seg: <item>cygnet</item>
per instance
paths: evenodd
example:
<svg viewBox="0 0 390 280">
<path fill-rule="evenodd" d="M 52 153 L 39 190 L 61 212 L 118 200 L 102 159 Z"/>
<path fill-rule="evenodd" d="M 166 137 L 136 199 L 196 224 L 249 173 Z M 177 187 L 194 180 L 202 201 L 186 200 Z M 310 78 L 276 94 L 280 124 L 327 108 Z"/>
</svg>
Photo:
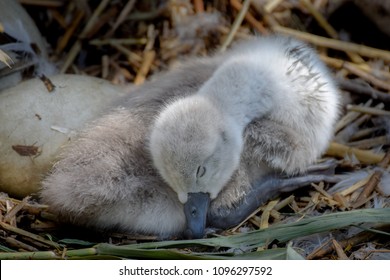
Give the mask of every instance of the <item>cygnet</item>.
<svg viewBox="0 0 390 280">
<path fill-rule="evenodd" d="M 111 112 L 92 123 L 73 141 L 67 146 L 50 173 L 43 182 L 41 197 L 63 221 L 104 230 L 117 230 L 156 235 L 162 238 L 185 235 L 194 238 L 202 238 L 206 226 L 230 226 L 229 215 L 235 220 L 244 215 L 242 209 L 254 207 L 247 202 L 252 200 L 253 189 L 271 174 L 281 172 L 285 175 L 293 175 L 303 172 L 324 152 L 333 133 L 333 127 L 338 115 L 339 98 L 337 89 L 330 75 L 313 50 L 301 42 L 289 38 L 265 37 L 241 43 L 226 53 L 188 62 L 177 68 L 152 80 L 139 88 Z M 227 223 L 221 223 L 217 220 L 220 214 L 227 218 Z"/>
</svg>

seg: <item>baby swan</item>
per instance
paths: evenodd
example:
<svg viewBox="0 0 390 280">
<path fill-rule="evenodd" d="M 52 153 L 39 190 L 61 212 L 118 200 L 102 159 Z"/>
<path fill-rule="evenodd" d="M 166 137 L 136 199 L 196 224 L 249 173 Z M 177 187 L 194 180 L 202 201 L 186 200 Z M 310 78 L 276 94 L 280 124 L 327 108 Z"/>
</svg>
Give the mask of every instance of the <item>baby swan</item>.
<svg viewBox="0 0 390 280">
<path fill-rule="evenodd" d="M 229 226 L 229 219 L 245 218 L 247 210 L 258 206 L 246 205 L 246 200 L 255 203 L 256 199 L 246 197 L 253 194 L 253 188 L 270 173 L 283 171 L 287 175 L 303 172 L 325 150 L 332 135 L 332 129 L 338 114 L 338 92 L 327 71 L 314 52 L 303 43 L 287 38 L 270 37 L 256 39 L 240 44 L 227 53 L 189 63 L 141 87 L 115 110 L 94 122 L 69 144 L 49 175 L 43 182 L 41 198 L 65 221 L 81 225 L 110 230 L 117 228 L 123 231 L 157 235 L 162 239 L 185 232 L 188 237 L 199 238 L 203 236 L 205 225 Z M 223 216 L 227 223 L 220 223 L 217 218 Z"/>
<path fill-rule="evenodd" d="M 242 45 L 233 51 L 199 90 L 197 94 L 176 101 L 168 105 L 158 116 L 151 133 L 150 142 L 151 155 L 155 166 L 163 178 L 178 195 L 179 201 L 185 205 L 189 235 L 202 236 L 208 208 L 208 201 L 216 199 L 240 164 L 255 172 L 249 178 L 252 183 L 270 170 L 261 168 L 264 161 L 271 168 L 281 170 L 288 174 L 302 172 L 325 150 L 332 134 L 332 128 L 337 116 L 338 102 L 337 91 L 323 66 L 312 51 L 306 46 L 296 41 L 277 38 L 278 39 L 263 39 Z M 271 124 L 267 131 L 258 130 L 254 133 L 247 133 L 247 137 L 256 137 L 248 141 L 244 149 L 244 130 L 250 123 L 260 119 L 270 120 Z M 281 132 L 294 139 L 291 146 L 287 147 L 288 139 L 277 139 Z M 284 142 L 278 147 L 277 143 L 273 144 L 269 141 Z M 267 141 L 261 137 L 276 137 Z M 243 148 L 247 155 L 242 157 Z M 225 201 L 225 205 L 233 202 Z"/>
</svg>

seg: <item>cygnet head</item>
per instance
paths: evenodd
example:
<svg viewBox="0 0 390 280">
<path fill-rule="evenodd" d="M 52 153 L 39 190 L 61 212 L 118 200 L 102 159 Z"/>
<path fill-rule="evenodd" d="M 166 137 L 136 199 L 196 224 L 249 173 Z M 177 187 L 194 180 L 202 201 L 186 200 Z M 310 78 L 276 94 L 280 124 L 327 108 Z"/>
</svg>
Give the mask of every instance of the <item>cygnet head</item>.
<svg viewBox="0 0 390 280">
<path fill-rule="evenodd" d="M 158 116 L 151 132 L 150 145 L 151 155 L 155 166 L 163 178 L 177 194 L 180 202 L 184 204 L 184 208 L 187 219 L 188 235 L 192 237 L 202 237 L 205 226 L 208 207 L 210 199 L 214 199 L 228 181 L 238 166 L 243 144 L 242 132 L 233 119 L 223 114 L 207 99 L 200 96 L 193 96 L 180 99 L 168 105 Z"/>
</svg>

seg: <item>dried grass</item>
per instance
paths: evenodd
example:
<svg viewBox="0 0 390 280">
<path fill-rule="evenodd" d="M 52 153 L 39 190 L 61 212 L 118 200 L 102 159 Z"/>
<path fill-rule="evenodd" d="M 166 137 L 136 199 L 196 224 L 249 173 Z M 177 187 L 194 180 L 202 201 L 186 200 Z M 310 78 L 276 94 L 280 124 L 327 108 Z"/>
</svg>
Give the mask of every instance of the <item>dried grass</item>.
<svg viewBox="0 0 390 280">
<path fill-rule="evenodd" d="M 117 258 L 223 259 L 228 258 L 258 258 L 279 259 L 300 258 L 341 259 L 370 258 L 374 253 L 389 252 L 390 198 L 383 188 L 388 188 L 388 164 L 389 128 L 390 76 L 389 71 L 390 51 L 341 40 L 341 36 L 328 20 L 324 8 L 326 1 L 282 1 L 278 0 L 258 1 L 221 0 L 217 1 L 166 1 L 163 5 L 155 6 L 153 1 L 114 1 L 102 0 L 97 7 L 86 1 L 72 1 L 22 0 L 51 44 L 53 60 L 61 64 L 61 72 L 78 73 L 102 77 L 115 83 L 128 84 L 142 84 L 150 75 L 166 68 L 177 60 L 188 56 L 203 55 L 216 49 L 224 50 L 235 40 L 249 37 L 253 33 L 269 34 L 274 33 L 289 35 L 308 42 L 318 49 L 322 60 L 334 71 L 346 101 L 343 115 L 336 128 L 336 138 L 325 155 L 337 161 L 336 174 L 350 172 L 348 184 L 336 190 L 332 183 L 313 184 L 289 196 L 283 196 L 262 206 L 236 227 L 217 234 L 211 233 L 209 238 L 201 240 L 179 240 L 158 242 L 151 237 L 101 233 L 97 239 L 79 229 L 68 235 L 56 222 L 45 206 L 38 204 L 29 198 L 20 201 L 3 196 L 0 200 L 0 259 Z M 368 171 L 363 179 L 357 179 L 358 171 Z M 350 225 L 361 226 L 358 230 Z"/>
</svg>

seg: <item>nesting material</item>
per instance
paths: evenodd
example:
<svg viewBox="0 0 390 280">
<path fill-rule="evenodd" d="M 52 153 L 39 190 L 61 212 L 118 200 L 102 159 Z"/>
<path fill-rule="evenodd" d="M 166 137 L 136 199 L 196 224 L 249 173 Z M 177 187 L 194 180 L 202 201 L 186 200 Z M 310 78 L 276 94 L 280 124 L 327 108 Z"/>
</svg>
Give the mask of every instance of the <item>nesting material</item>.
<svg viewBox="0 0 390 280">
<path fill-rule="evenodd" d="M 209 238 L 212 248 L 199 242 L 195 249 L 190 243 L 184 255 L 181 249 L 174 252 L 176 257 L 187 257 L 194 252 L 217 252 L 222 248 L 236 248 L 234 252 L 256 251 L 255 247 L 246 244 L 241 247 L 224 240 L 213 243 L 213 235 L 238 235 L 238 231 L 252 233 L 259 228 L 262 214 L 266 210 L 268 227 L 265 232 L 277 236 L 272 229 L 285 224 L 294 224 L 311 217 L 320 220 L 331 212 L 353 216 L 359 214 L 367 219 L 372 214 L 389 221 L 390 200 L 388 163 L 385 158 L 388 150 L 389 121 L 387 116 L 390 104 L 389 89 L 390 53 L 388 47 L 364 37 L 354 42 L 354 30 L 343 30 L 328 16 L 340 7 L 327 6 L 334 1 L 277 1 L 273 0 L 253 1 L 244 14 L 243 21 L 235 21 L 244 3 L 240 0 L 208 2 L 202 6 L 198 1 L 167 1 L 159 6 L 137 3 L 131 8 L 131 1 L 101 1 L 101 6 L 73 5 L 67 1 L 55 2 L 56 6 L 46 6 L 46 2 L 28 0 L 40 5 L 34 7 L 34 19 L 39 26 L 44 21 L 46 28 L 41 30 L 54 51 L 49 53 L 49 57 L 68 73 L 85 74 L 104 78 L 115 83 L 126 84 L 133 83 L 137 74 L 143 80 L 189 55 L 201 55 L 217 51 L 226 41 L 230 33 L 234 42 L 256 33 L 264 34 L 273 32 L 289 35 L 308 42 L 320 51 L 322 60 L 332 69 L 345 98 L 340 121 L 337 125 L 336 136 L 327 153 L 336 163 L 335 170 L 326 169 L 322 172 L 341 177 L 340 185 L 326 181 L 322 184 L 314 184 L 291 194 L 281 194 L 279 203 L 275 205 L 261 206 L 236 228 L 211 234 Z M 11 252 L 11 257 L 26 258 L 31 257 L 31 252 L 42 258 L 70 258 L 79 254 L 88 258 L 97 255 L 97 249 L 78 231 L 74 239 L 59 243 L 54 239 L 63 232 L 46 211 L 46 206 L 36 204 L 27 199 L 18 201 L 10 198 L 1 199 L 1 230 L 0 251 Z M 390 248 L 388 240 L 389 227 L 375 225 L 376 232 L 364 231 L 365 223 L 361 228 L 327 228 L 324 232 L 311 235 L 299 228 L 301 236 L 293 238 L 293 246 L 300 254 L 308 259 L 358 259 L 383 258 Z M 114 256 L 119 256 L 108 243 L 123 244 L 143 240 L 138 236 L 112 235 L 107 237 L 101 234 L 99 251 Z M 383 24 L 388 18 L 371 15 L 373 11 L 379 10 L 385 1 L 370 1 L 370 9 L 361 14 L 367 13 L 379 30 L 387 32 L 389 24 Z M 260 248 L 287 247 L 278 234 L 279 240 L 256 241 Z M 185 28 L 197 27 L 197 31 L 189 32 L 189 38 L 174 25 L 181 20 L 190 22 Z M 193 20 L 201 17 L 203 12 L 207 19 L 205 28 Z M 352 4 L 358 0 L 337 1 L 337 5 Z M 119 16 L 126 5 L 128 12 L 124 20 Z M 154 51 L 155 55 L 151 60 L 146 51 Z M 155 243 L 142 250 L 148 251 L 156 247 Z M 33 10 L 31 4 L 24 4 L 27 10 Z M 240 22 L 239 26 L 232 31 L 234 22 Z M 171 241 L 170 248 L 174 248 L 178 241 Z M 76 248 L 86 248 L 81 252 L 72 252 Z M 382 176 L 373 176 L 378 169 Z M 35 143 L 26 142 L 19 145 L 30 145 Z M 92 40 L 101 40 L 95 45 Z M 7 256 L 0 252 L 0 258 Z M 152 259 L 153 253 L 146 256 Z M 389 9 L 383 5 L 382 10 Z"/>
</svg>

